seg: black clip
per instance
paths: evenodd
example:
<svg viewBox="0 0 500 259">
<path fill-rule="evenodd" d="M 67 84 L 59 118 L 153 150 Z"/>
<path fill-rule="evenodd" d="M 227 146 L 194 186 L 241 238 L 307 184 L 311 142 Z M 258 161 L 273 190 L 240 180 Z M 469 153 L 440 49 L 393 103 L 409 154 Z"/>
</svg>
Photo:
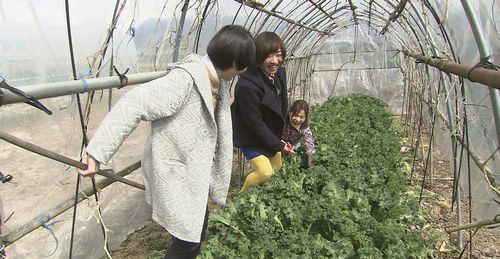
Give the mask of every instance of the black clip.
<svg viewBox="0 0 500 259">
<path fill-rule="evenodd" d="M 30 95 L 25 93 L 19 89 L 18 89 L 7 84 L 2 76 L 0 76 L 0 88 L 6 89 L 15 94 L 21 96 L 27 100 L 24 102 L 30 105 L 43 111 L 49 115 L 52 115 L 52 112 L 41 103 L 35 98 L 34 97 Z M 3 97 L 0 97 L 0 101 L 2 101 Z M 1 95 L 0 96 L 4 96 L 3 95 L 3 92 Z M 0 102 L 1 106 L 2 102 Z"/>
<path fill-rule="evenodd" d="M 4 175 L 1 171 L 0 173 L 0 180 L 2 183 L 6 183 L 11 181 L 13 178 L 13 176 L 9 174 Z"/>
<path fill-rule="evenodd" d="M 127 79 L 126 75 L 130 69 L 128 67 L 123 74 L 118 71 L 116 67 L 117 66 L 113 66 L 115 73 L 119 76 L 120 82 L 120 86 L 116 87 L 119 89 L 127 85 L 128 83 L 128 77 Z"/>
<path fill-rule="evenodd" d="M 467 79 L 472 82 L 477 82 L 470 79 L 470 73 L 475 69 L 479 67 L 480 68 L 488 69 L 493 70 L 500 70 L 500 67 L 490 62 L 490 56 L 488 56 L 483 58 L 476 64 L 467 72 Z"/>
</svg>

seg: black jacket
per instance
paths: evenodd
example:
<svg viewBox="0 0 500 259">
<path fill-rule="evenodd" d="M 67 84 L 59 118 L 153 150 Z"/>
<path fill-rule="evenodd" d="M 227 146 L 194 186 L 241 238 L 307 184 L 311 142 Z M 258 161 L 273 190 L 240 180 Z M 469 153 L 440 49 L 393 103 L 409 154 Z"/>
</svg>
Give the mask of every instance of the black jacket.
<svg viewBox="0 0 500 259">
<path fill-rule="evenodd" d="M 240 77 L 235 88 L 235 97 L 234 102 L 231 107 L 233 126 L 233 141 L 235 147 L 245 147 L 253 150 L 258 151 L 267 156 L 271 156 L 283 149 L 284 145 L 281 140 L 288 103 L 287 98 L 286 75 L 284 67 L 280 67 L 277 72 L 274 80 L 274 84 L 255 66 L 249 66 L 247 70 Z"/>
</svg>

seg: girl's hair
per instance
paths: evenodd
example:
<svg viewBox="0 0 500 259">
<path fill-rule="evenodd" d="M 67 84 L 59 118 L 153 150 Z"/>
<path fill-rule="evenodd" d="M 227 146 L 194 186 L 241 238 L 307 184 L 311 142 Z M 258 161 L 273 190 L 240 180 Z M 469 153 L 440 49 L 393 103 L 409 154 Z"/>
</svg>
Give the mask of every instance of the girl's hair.
<svg viewBox="0 0 500 259">
<path fill-rule="evenodd" d="M 237 25 L 226 25 L 220 29 L 214 37 L 210 41 L 207 47 L 207 53 L 215 67 L 224 70 L 231 68 L 234 64 L 239 71 L 254 63 L 255 57 L 255 43 L 253 38 L 249 32 L 244 27 Z"/>
<path fill-rule="evenodd" d="M 294 101 L 288 110 L 287 116 L 286 116 L 285 120 L 287 125 L 289 125 L 291 124 L 290 117 L 292 115 L 294 115 L 298 113 L 302 110 L 304 110 L 305 114 L 305 119 L 303 123 L 303 125 L 308 126 L 309 108 L 309 107 L 308 103 L 304 100 L 298 100 Z"/>
<path fill-rule="evenodd" d="M 281 49 L 283 60 L 285 60 L 286 56 L 286 49 L 282 41 L 278 35 L 272 32 L 265 31 L 261 33 L 255 37 L 256 51 L 255 62 L 257 66 L 261 65 L 268 56 L 273 53 Z"/>
</svg>

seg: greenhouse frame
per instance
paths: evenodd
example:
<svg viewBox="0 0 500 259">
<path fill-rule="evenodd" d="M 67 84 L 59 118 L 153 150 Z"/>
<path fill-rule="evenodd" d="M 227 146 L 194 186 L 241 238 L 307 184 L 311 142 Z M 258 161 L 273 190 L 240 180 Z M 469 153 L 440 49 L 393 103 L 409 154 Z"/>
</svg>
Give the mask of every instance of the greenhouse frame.
<svg viewBox="0 0 500 259">
<path fill-rule="evenodd" d="M 412 257 L 431 258 L 500 258 L 500 17 L 500 2 L 495 0 L 448 0 L 444 1 L 412 0 L 265 0 L 89 1 L 0 1 L 0 185 L 0 247 L 8 258 L 127 258 L 119 252 L 134 232 L 151 223 L 151 206 L 145 201 L 141 165 L 141 155 L 150 123 L 142 123 L 126 140 L 110 162 L 93 178 L 81 177 L 74 168 L 85 168 L 85 148 L 100 124 L 116 102 L 129 90 L 167 75 L 174 64 L 190 53 L 205 55 L 208 42 L 223 26 L 232 24 L 244 27 L 253 37 L 264 31 L 274 32 L 283 40 L 287 54 L 283 65 L 286 70 L 288 103 L 302 98 L 312 106 L 311 129 L 319 132 L 324 119 L 316 117 L 327 102 L 341 103 L 344 97 L 368 96 L 384 103 L 385 109 L 399 129 L 397 138 L 407 187 L 400 196 L 413 195 L 417 201 L 423 222 L 405 225 L 407 218 L 399 215 L 396 220 L 407 233 L 423 235 L 426 241 L 424 256 L 399 254 L 400 258 Z M 201 258 L 229 258 L 233 237 L 249 246 L 253 246 L 252 234 L 230 222 L 222 222 L 229 210 L 247 196 L 236 193 L 250 167 L 241 152 L 234 148 L 233 171 L 227 207 L 209 206 L 211 221 L 225 223 L 212 229 L 211 235 L 225 226 L 234 231 L 217 249 L 210 245 L 202 246 Z M 334 237 L 321 249 L 310 253 L 279 247 L 280 252 L 261 252 L 260 258 L 335 258 L 342 242 Z M 355 237 L 350 237 L 352 242 L 342 258 L 361 258 L 365 251 Z M 373 258 L 394 258 L 393 250 L 378 245 L 375 232 Z M 128 255 L 140 258 L 162 258 L 166 247 L 159 249 L 144 244 L 144 249 L 158 253 Z M 317 142 L 318 156 L 311 174 L 316 176 L 322 168 L 322 152 L 327 149 Z M 286 227 L 283 218 L 277 214 L 274 219 L 283 231 Z M 354 155 L 358 144 L 354 145 L 341 151 Z M 238 79 L 230 81 L 233 91 Z M 266 190 L 267 181 L 258 191 Z M 284 170 L 293 170 L 285 163 Z M 352 198 L 350 189 L 345 195 Z"/>
</svg>

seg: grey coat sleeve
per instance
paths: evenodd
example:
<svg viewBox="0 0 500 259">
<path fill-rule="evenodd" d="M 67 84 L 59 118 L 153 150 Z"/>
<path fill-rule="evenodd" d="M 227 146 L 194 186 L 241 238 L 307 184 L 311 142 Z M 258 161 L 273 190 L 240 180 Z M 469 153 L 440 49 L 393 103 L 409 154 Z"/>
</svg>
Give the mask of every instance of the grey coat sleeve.
<svg viewBox="0 0 500 259">
<path fill-rule="evenodd" d="M 98 161 L 102 163 L 107 164 L 114 154 L 124 141 L 137 127 L 141 120 L 152 121 L 171 116 L 177 112 L 185 102 L 193 85 L 192 78 L 184 71 L 179 69 L 175 69 L 163 77 L 139 86 L 129 91 L 121 98 L 107 115 L 95 133 L 91 141 L 85 150 Z"/>
</svg>

